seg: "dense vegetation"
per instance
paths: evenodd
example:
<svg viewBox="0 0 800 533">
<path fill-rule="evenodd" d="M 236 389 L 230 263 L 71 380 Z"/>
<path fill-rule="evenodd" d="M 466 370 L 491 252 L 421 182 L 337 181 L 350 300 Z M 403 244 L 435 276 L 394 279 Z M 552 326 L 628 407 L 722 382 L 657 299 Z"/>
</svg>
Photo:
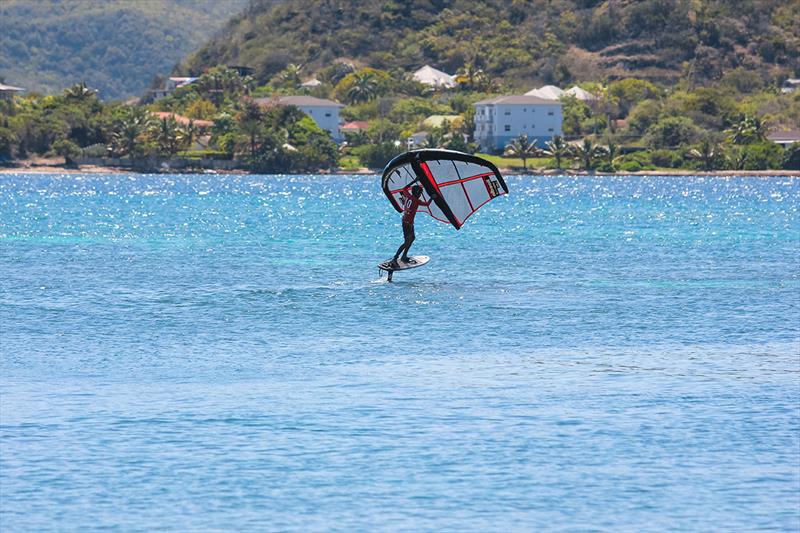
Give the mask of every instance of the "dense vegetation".
<svg viewBox="0 0 800 533">
<path fill-rule="evenodd" d="M 474 151 L 474 103 L 482 98 L 536 85 L 535 81 L 576 82 L 595 99 L 562 98 L 565 136 L 541 146 L 522 136 L 507 146 L 505 165 L 631 171 L 660 168 L 714 169 L 796 169 L 800 164 L 800 146 L 785 150 L 765 138 L 770 129 L 800 128 L 800 91 L 784 95 L 777 87 L 787 74 L 798 72 L 797 28 L 786 22 L 800 14 L 800 3 L 761 1 L 735 2 L 758 10 L 737 15 L 728 1 L 643 0 L 638 2 L 534 1 L 445 2 L 436 0 L 373 4 L 301 0 L 291 3 L 255 1 L 229 24 L 228 31 L 188 59 L 186 72 L 202 74 L 198 80 L 165 98 L 135 108 L 103 103 L 82 84 L 55 97 L 28 96 L 0 106 L 0 158 L 21 158 L 31 154 L 59 153 L 66 156 L 108 154 L 134 159 L 201 155 L 190 150 L 193 130 L 165 119 L 155 122 L 150 112 L 169 111 L 197 120 L 215 121 L 202 156 L 235 159 L 250 170 L 286 172 L 361 166 L 379 168 L 394 155 L 405 150 L 412 134 L 422 146 Z M 308 94 L 347 103 L 340 116 L 345 120 L 367 122 L 368 127 L 346 133 L 347 142 L 337 148 L 330 136 L 296 108 L 258 107 L 250 98 L 276 94 Z M 456 72 L 456 88 L 436 91 L 411 79 L 408 73 L 425 61 Z M 255 68 L 252 78 L 224 66 L 234 62 Z M 642 27 L 649 32 L 647 61 L 638 56 L 643 46 Z M 606 63 L 611 48 L 629 59 Z M 313 76 L 322 82 L 314 88 L 303 87 L 301 82 Z M 587 64 L 573 62 L 597 53 Z"/>
<path fill-rule="evenodd" d="M 0 5 L 0 75 L 7 83 L 30 90 L 53 94 L 82 80 L 98 90 L 103 99 L 117 99 L 141 95 L 156 74 L 168 74 L 173 66 L 220 28 L 227 19 L 246 5 L 246 0 L 102 0 L 1 0 Z"/>
<path fill-rule="evenodd" d="M 575 82 L 634 77 L 665 83 L 686 79 L 694 85 L 720 79 L 725 72 L 741 67 L 768 85 L 800 71 L 800 35 L 797 22 L 800 18 L 800 2 L 780 0 L 420 0 L 394 1 L 294 0 L 290 2 L 251 0 L 248 10 L 231 20 L 224 31 L 185 61 L 182 71 L 197 73 L 214 64 L 236 64 L 252 66 L 258 83 L 268 83 L 290 64 L 302 65 L 308 75 L 343 57 L 359 66 L 408 71 L 428 63 L 451 73 L 471 64 L 483 70 L 489 77 L 512 87 L 529 89 L 540 83 L 566 84 Z"/>
<path fill-rule="evenodd" d="M 329 134 L 318 127 L 313 120 L 292 106 L 262 107 L 243 97 L 248 91 L 248 80 L 231 70 L 211 70 L 190 89 L 185 89 L 161 106 L 134 106 L 102 102 L 93 91 L 81 83 L 67 89 L 59 96 L 33 95 L 8 102 L 0 101 L 0 162 L 37 155 L 62 155 L 68 164 L 77 162 L 81 156 L 125 158 L 136 168 L 157 169 L 161 161 L 177 158 L 201 158 L 238 159 L 242 168 L 263 172 L 299 172 L 334 168 L 338 161 L 338 151 Z M 198 113 L 214 115 L 215 121 L 210 131 L 203 132 L 193 120 L 181 125 L 174 113 L 160 118 L 154 110 L 175 106 L 197 118 Z M 224 86 L 223 93 L 214 91 L 215 101 L 201 99 L 209 86 Z M 196 141 L 204 140 L 207 149 L 197 149 Z M 180 106 L 179 101 L 194 102 Z"/>
</svg>

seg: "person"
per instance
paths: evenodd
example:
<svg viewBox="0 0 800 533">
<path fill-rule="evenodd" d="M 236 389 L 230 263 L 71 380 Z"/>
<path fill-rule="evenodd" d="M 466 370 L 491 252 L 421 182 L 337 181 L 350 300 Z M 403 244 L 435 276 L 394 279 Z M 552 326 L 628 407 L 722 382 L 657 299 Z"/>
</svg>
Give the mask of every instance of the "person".
<svg viewBox="0 0 800 533">
<path fill-rule="evenodd" d="M 408 252 L 415 239 L 414 220 L 419 206 L 429 206 L 433 198 L 427 202 L 420 200 L 423 190 L 421 186 L 417 184 L 412 186 L 410 185 L 399 191 L 403 198 L 403 207 L 402 224 L 404 241 L 398 249 L 391 263 L 393 267 L 399 266 L 398 259 L 403 262 L 409 262 Z"/>
</svg>

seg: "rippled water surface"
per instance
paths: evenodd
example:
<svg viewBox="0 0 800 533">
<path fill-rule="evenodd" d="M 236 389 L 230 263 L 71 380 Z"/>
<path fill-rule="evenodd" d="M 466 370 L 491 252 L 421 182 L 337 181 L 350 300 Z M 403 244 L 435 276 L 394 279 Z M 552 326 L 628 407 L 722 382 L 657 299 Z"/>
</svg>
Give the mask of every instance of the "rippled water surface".
<svg viewBox="0 0 800 533">
<path fill-rule="evenodd" d="M 800 180 L 787 178 L 612 178 L 510 177 L 510 196 L 489 203 L 459 231 L 419 214 L 414 252 L 433 257 L 427 267 L 397 274 L 389 285 L 374 266 L 391 255 L 402 240 L 398 217 L 381 194 L 376 177 L 300 176 L 4 175 L 0 179 L 0 527 L 3 531 L 412 530 L 798 531 L 800 519 Z"/>
</svg>

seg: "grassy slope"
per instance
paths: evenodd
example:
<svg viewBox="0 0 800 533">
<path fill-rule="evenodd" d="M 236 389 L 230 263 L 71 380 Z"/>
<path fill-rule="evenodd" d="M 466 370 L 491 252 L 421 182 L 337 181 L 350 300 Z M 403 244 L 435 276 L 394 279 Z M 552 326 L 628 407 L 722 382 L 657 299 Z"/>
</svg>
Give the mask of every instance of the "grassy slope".
<svg viewBox="0 0 800 533">
<path fill-rule="evenodd" d="M 543 82 L 562 84 L 577 81 L 634 76 L 668 83 L 689 72 L 695 81 L 714 80 L 724 71 L 740 66 L 772 79 L 800 70 L 800 34 L 796 22 L 800 16 L 800 2 L 773 0 L 418 0 L 375 2 L 363 0 L 294 0 L 290 2 L 256 1 L 246 14 L 231 21 L 224 32 L 201 48 L 184 62 L 184 71 L 196 71 L 209 66 L 233 62 L 254 67 L 259 82 L 266 82 L 288 63 L 302 64 L 308 74 L 342 56 L 374 68 L 411 70 L 427 63 L 451 72 L 472 59 L 490 75 L 513 86 L 524 87 Z"/>
<path fill-rule="evenodd" d="M 156 74 L 168 74 L 176 63 L 216 32 L 230 16 L 240 11 L 248 0 L 4 0 L 0 4 L 0 75 L 9 84 L 51 94 L 84 79 L 90 87 L 98 88 L 103 98 L 122 98 L 142 94 Z"/>
</svg>

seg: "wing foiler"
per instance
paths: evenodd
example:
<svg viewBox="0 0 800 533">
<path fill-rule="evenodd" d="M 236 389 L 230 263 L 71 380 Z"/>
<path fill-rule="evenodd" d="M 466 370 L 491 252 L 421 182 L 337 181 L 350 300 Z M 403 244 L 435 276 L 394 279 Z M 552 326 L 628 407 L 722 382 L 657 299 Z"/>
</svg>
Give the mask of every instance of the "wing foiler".
<svg viewBox="0 0 800 533">
<path fill-rule="evenodd" d="M 424 149 L 407 152 L 392 159 L 384 169 L 382 177 L 382 188 L 392 205 L 398 212 L 402 212 L 402 198 L 401 191 L 406 187 L 416 182 L 423 186 L 422 200 L 427 202 L 435 192 L 436 196 L 428 207 L 420 206 L 418 211 L 429 213 L 433 218 L 452 225 L 459 230 L 466 220 L 483 205 L 500 195 L 508 194 L 508 188 L 496 166 L 488 161 L 476 156 L 455 151 L 435 149 Z"/>
</svg>

